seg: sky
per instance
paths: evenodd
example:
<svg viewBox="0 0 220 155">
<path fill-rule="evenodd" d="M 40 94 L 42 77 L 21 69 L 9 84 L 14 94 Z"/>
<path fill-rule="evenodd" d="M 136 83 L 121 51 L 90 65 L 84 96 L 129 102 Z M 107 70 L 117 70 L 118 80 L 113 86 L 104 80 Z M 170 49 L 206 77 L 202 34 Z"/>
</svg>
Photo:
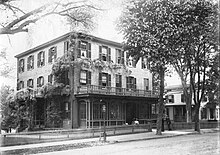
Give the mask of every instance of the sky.
<svg viewBox="0 0 220 155">
<path fill-rule="evenodd" d="M 11 74 L 11 78 L 6 78 L 0 77 L 0 87 L 2 84 L 9 85 L 15 88 L 16 86 L 16 73 L 17 71 L 16 66 L 17 62 L 14 56 L 29 49 L 39 45 L 45 42 L 60 36 L 67 33 L 71 30 L 69 26 L 65 24 L 65 20 L 58 18 L 46 18 L 39 21 L 35 24 L 31 25 L 28 33 L 20 33 L 13 35 L 8 36 L 6 35 L 0 35 L 0 50 L 7 47 L 7 58 L 10 64 L 15 68 Z M 95 36 L 107 39 L 118 42 L 123 42 L 123 36 L 116 29 L 116 20 L 120 17 L 123 7 L 123 3 L 127 0 L 119 0 L 115 1 L 109 0 L 92 0 L 92 2 L 99 7 L 100 7 L 104 10 L 99 12 L 95 18 L 95 27 L 91 34 Z M 52 0 L 22 0 L 21 7 L 27 10 L 30 10 L 47 2 Z M 180 83 L 180 81 L 174 73 L 171 77 L 167 77 L 166 80 L 167 85 L 175 85 Z M 1 16 L 0 19 L 1 21 Z"/>
</svg>

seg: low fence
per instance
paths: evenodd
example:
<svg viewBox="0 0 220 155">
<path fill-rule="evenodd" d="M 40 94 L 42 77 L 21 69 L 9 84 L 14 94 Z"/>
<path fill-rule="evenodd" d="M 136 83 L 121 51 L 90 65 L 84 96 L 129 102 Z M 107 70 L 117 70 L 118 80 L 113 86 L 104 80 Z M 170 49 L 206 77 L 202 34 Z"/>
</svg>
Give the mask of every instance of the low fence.
<svg viewBox="0 0 220 155">
<path fill-rule="evenodd" d="M 35 143 L 39 143 L 53 141 L 67 140 L 88 138 L 100 137 L 101 139 L 101 135 L 103 135 L 104 130 L 103 126 L 102 128 L 85 129 L 81 129 L 61 130 L 48 131 L 30 132 L 15 133 L 10 133 L 2 135 L 0 143 L 0 146 L 7 146 L 18 145 Z M 107 136 L 119 135 L 143 132 L 151 132 L 152 128 L 151 124 L 147 124 L 143 125 L 135 125 L 115 126 L 109 127 L 109 126 L 105 128 Z"/>
<path fill-rule="evenodd" d="M 187 129 L 194 129 L 195 125 L 195 124 L 194 122 L 190 123 L 182 122 L 176 122 L 171 124 L 171 128 L 174 130 Z M 214 128 L 218 128 L 220 127 L 219 122 L 215 121 L 217 122 L 200 122 L 200 128 L 203 129 Z M 167 125 L 165 123 L 165 129 L 167 129 Z"/>
</svg>

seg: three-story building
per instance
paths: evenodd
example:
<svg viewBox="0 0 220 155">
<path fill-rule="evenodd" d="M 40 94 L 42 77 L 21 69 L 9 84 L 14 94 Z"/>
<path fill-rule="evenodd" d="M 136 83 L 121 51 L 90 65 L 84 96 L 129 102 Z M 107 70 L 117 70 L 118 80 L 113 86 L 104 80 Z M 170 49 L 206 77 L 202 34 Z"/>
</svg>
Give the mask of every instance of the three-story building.
<svg viewBox="0 0 220 155">
<path fill-rule="evenodd" d="M 158 95 L 153 89 L 152 74 L 149 69 L 149 65 L 146 58 L 142 58 L 136 63 L 122 48 L 122 44 L 112 41 L 85 34 L 72 32 L 64 35 L 15 56 L 18 63 L 17 84 L 17 89 L 32 88 L 36 102 L 33 115 L 33 121 L 35 125 L 41 125 L 46 126 L 46 120 L 48 116 L 47 110 L 49 105 L 56 102 L 61 112 L 62 121 L 59 126 L 65 128 L 91 128 L 103 125 L 104 118 L 107 126 L 114 126 L 126 124 L 131 124 L 134 119 L 138 119 L 141 124 L 147 123 L 156 117 L 156 105 L 158 101 Z M 39 92 L 47 84 L 56 85 L 55 81 L 55 76 L 52 72 L 52 68 L 55 61 L 66 57 L 64 64 L 69 66 L 68 70 L 62 74 L 64 88 L 68 93 L 63 93 L 62 90 L 52 95 L 54 97 L 46 98 Z"/>
</svg>

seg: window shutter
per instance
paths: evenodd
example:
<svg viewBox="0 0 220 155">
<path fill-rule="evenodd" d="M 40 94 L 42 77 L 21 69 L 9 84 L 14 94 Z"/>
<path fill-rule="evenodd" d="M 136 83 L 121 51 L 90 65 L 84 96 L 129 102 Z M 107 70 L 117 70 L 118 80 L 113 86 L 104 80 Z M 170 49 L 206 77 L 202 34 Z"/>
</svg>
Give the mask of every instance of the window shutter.
<svg viewBox="0 0 220 155">
<path fill-rule="evenodd" d="M 107 61 L 109 61 L 110 63 L 111 59 L 111 48 L 108 48 L 107 57 Z"/>
<path fill-rule="evenodd" d="M 90 85 L 91 85 L 91 72 L 89 71 L 88 70 L 86 76 L 87 74 L 87 84 Z"/>
<path fill-rule="evenodd" d="M 102 60 L 102 46 L 99 46 L 99 59 Z"/>
<path fill-rule="evenodd" d="M 34 55 L 32 55 L 32 63 L 31 66 L 33 70 L 34 68 Z"/>
<path fill-rule="evenodd" d="M 81 58 L 81 41 L 78 41 L 78 53 L 77 57 L 80 58 Z"/>
<path fill-rule="evenodd" d="M 126 77 L 126 88 L 129 88 L 129 77 Z"/>
<path fill-rule="evenodd" d="M 136 78 L 132 79 L 134 80 L 134 87 L 132 88 L 137 89 L 136 84 Z"/>
<path fill-rule="evenodd" d="M 45 85 L 44 84 L 44 77 L 41 77 L 41 86 Z"/>
<path fill-rule="evenodd" d="M 52 56 L 53 52 L 52 54 L 52 48 L 49 49 L 48 61 L 49 63 L 52 62 Z"/>
<path fill-rule="evenodd" d="M 111 87 L 111 74 L 108 74 L 108 85 L 107 86 Z"/>
<path fill-rule="evenodd" d="M 102 73 L 99 73 L 99 86 L 102 86 Z"/>
<path fill-rule="evenodd" d="M 87 43 L 87 58 L 91 58 L 91 43 Z"/>
<path fill-rule="evenodd" d="M 121 51 L 121 57 L 122 55 L 121 64 L 124 64 L 124 51 Z"/>
<path fill-rule="evenodd" d="M 39 87 L 40 79 L 41 78 L 37 78 L 37 87 Z"/>
<path fill-rule="evenodd" d="M 53 55 L 54 55 L 54 61 L 57 57 L 57 47 L 55 47 Z"/>
<path fill-rule="evenodd" d="M 119 75 L 119 87 L 122 87 L 122 75 Z"/>
<path fill-rule="evenodd" d="M 40 53 L 38 53 L 37 58 L 37 65 L 39 68 L 40 64 Z"/>
<path fill-rule="evenodd" d="M 136 67 L 136 64 L 134 58 L 132 58 L 132 67 Z"/>
<path fill-rule="evenodd" d="M 174 103 L 174 95 L 171 95 L 172 99 L 171 102 Z"/>
<path fill-rule="evenodd" d="M 45 64 L 45 51 L 42 52 L 43 56 L 43 59 L 42 66 L 46 65 Z"/>
<path fill-rule="evenodd" d="M 126 65 L 129 65 L 129 55 L 126 51 Z"/>
<path fill-rule="evenodd" d="M 31 69 L 30 68 L 31 64 L 30 65 L 31 59 L 33 57 L 29 56 L 27 62 L 27 70 Z"/>
</svg>

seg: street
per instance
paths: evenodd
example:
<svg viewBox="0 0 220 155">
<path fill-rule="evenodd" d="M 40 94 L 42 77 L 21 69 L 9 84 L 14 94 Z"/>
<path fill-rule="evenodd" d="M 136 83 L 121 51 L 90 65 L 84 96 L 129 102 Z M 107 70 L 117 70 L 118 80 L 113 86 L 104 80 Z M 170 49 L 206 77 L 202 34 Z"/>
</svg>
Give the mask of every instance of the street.
<svg viewBox="0 0 220 155">
<path fill-rule="evenodd" d="M 62 154 L 69 155 L 75 154 L 80 155 L 100 155 L 104 154 L 113 155 L 131 155 L 135 154 L 137 155 L 141 154 L 158 155 L 219 155 L 220 153 L 220 133 L 218 132 L 216 133 L 208 133 L 199 135 L 192 135 L 180 136 L 169 138 L 155 139 L 142 141 L 138 141 L 122 143 L 111 144 L 102 146 L 98 146 L 87 148 L 69 150 L 57 152 L 42 153 L 45 155 L 58 155 Z"/>
</svg>

